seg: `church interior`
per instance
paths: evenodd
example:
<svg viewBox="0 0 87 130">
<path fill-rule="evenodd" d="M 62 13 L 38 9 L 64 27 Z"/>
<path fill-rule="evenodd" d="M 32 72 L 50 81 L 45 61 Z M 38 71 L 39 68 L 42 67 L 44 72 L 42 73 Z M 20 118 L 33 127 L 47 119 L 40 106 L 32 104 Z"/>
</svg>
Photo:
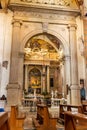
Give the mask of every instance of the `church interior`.
<svg viewBox="0 0 87 130">
<path fill-rule="evenodd" d="M 3 130 L 67 130 L 87 130 L 87 80 L 87 16 L 87 0 L 0 0 L 0 129 Z"/>
</svg>

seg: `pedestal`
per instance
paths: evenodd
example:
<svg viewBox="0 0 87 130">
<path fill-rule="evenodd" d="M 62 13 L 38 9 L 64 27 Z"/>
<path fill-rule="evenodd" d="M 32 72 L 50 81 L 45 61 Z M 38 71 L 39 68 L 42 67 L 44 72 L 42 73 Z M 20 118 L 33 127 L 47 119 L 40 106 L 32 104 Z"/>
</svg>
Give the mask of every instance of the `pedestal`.
<svg viewBox="0 0 87 130">
<path fill-rule="evenodd" d="M 20 93 L 19 95 L 20 89 L 20 85 L 18 84 L 8 84 L 7 87 L 7 105 L 10 106 L 15 104 L 19 104 L 19 102 L 20 100 L 19 101 L 20 95 L 19 97 Z"/>
</svg>

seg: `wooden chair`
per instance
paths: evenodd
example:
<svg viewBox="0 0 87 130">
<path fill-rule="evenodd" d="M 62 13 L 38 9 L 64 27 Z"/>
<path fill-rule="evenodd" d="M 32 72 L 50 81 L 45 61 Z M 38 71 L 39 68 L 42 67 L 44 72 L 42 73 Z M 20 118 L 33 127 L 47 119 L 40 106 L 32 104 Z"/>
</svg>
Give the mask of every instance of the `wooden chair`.
<svg viewBox="0 0 87 130">
<path fill-rule="evenodd" d="M 9 121 L 11 130 L 13 130 L 13 128 L 17 129 L 18 128 L 21 130 L 23 130 L 24 121 L 26 117 L 25 113 L 19 112 L 18 105 L 13 105 L 15 106 L 11 106 L 10 120 Z"/>
<path fill-rule="evenodd" d="M 64 113 L 65 121 L 65 130 L 87 130 L 87 116 L 83 114 L 79 113 L 77 113 L 68 111 Z"/>
<path fill-rule="evenodd" d="M 0 115 L 0 130 L 10 130 L 9 124 L 8 121 L 8 113 L 6 112 L 1 112 Z"/>
</svg>

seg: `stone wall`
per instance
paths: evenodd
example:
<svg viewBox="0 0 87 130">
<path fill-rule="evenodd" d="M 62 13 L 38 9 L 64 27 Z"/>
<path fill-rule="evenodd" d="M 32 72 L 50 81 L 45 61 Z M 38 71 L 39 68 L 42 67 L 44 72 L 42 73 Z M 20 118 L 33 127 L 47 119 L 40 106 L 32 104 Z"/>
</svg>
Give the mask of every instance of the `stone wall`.
<svg viewBox="0 0 87 130">
<path fill-rule="evenodd" d="M 10 11 L 7 12 L 9 13 L 4 13 L 1 9 L 0 11 L 0 98 L 3 94 L 7 95 L 6 87 L 9 81 L 9 76 L 10 66 L 10 62 L 11 48 L 12 32 L 12 24 L 11 26 L 12 18 L 12 12 Z"/>
</svg>

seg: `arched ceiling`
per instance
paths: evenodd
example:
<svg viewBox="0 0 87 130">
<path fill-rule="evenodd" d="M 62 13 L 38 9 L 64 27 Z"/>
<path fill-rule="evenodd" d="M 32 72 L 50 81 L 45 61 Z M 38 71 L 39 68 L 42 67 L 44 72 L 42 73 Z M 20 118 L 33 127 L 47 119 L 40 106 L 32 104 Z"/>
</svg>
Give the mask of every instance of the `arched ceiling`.
<svg viewBox="0 0 87 130">
<path fill-rule="evenodd" d="M 43 60 L 43 59 L 51 61 L 59 61 L 63 56 L 63 50 L 62 46 L 59 42 L 59 41 L 55 36 L 48 34 L 40 34 L 36 36 L 35 36 L 28 40 L 25 46 L 25 60 Z"/>
</svg>

